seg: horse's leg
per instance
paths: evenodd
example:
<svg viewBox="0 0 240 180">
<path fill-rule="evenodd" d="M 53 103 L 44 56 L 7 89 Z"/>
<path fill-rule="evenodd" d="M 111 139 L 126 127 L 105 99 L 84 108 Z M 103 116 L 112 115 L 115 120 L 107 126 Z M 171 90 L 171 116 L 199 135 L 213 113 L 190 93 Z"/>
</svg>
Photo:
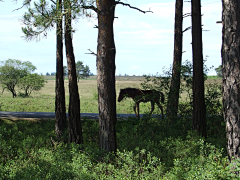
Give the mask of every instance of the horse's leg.
<svg viewBox="0 0 240 180">
<path fill-rule="evenodd" d="M 152 114 L 155 108 L 155 102 L 153 101 L 151 101 L 151 114 Z"/>
<path fill-rule="evenodd" d="M 136 102 L 134 106 L 134 109 L 136 117 L 139 118 L 139 102 Z M 136 110 L 137 108 L 137 112 Z"/>
<path fill-rule="evenodd" d="M 163 107 L 161 106 L 159 102 L 156 103 L 161 111 L 162 117 L 163 120 L 164 118 L 163 111 Z"/>
<path fill-rule="evenodd" d="M 134 111 L 136 116 L 137 118 L 136 106 L 137 108 L 137 103 L 135 103 L 135 106 L 134 104 L 133 108 Z"/>
<path fill-rule="evenodd" d="M 140 118 L 139 111 L 139 102 L 136 103 L 137 107 L 137 118 L 139 119 Z"/>
</svg>

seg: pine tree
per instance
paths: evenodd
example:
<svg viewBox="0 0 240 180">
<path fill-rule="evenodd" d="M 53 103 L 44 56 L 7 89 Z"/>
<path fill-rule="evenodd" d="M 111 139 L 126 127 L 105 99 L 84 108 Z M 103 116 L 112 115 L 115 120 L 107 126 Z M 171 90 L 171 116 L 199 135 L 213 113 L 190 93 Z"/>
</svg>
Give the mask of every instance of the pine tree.
<svg viewBox="0 0 240 180">
<path fill-rule="evenodd" d="M 202 43 L 202 33 L 201 12 L 201 4 L 200 0 L 193 0 L 192 3 L 192 40 L 193 62 L 193 126 L 192 124 L 193 130 L 197 130 L 200 135 L 204 137 L 206 137 L 206 111 L 204 93 L 204 79 L 203 64 Z"/>
</svg>

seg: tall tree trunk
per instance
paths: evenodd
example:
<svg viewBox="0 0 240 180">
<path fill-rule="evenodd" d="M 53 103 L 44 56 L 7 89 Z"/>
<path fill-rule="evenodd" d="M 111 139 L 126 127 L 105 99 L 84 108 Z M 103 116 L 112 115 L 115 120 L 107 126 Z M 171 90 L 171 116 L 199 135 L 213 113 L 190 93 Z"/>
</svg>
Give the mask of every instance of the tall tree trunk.
<svg viewBox="0 0 240 180">
<path fill-rule="evenodd" d="M 77 79 L 75 63 L 75 58 L 73 50 L 72 38 L 71 35 L 72 31 L 71 22 L 71 12 L 69 11 L 65 16 L 65 42 L 66 54 L 68 66 L 69 89 L 69 104 L 68 117 L 69 115 L 68 121 L 69 139 L 69 143 L 75 142 L 77 144 L 82 144 L 83 142 L 82 133 L 82 129 L 80 117 L 80 102 L 78 90 Z M 70 2 L 66 0 L 65 2 L 69 4 L 65 5 L 69 8 L 67 9 L 71 9 L 69 2 L 70 4 Z"/>
<path fill-rule="evenodd" d="M 222 71 L 223 93 L 223 107 L 224 117 L 226 124 L 227 148 L 229 160 L 236 159 L 240 157 L 240 11 L 239 13 L 240 5 L 240 0 L 222 0 L 223 9 L 222 14 L 222 21 L 223 25 L 222 34 Z"/>
<path fill-rule="evenodd" d="M 98 97 L 99 121 L 100 148 L 104 150 L 108 153 L 109 152 L 115 152 L 117 148 L 115 127 L 116 121 L 116 103 L 115 80 L 115 53 L 116 53 L 114 40 L 113 29 L 113 25 L 115 10 L 115 0 L 97 0 L 97 7 L 99 11 L 98 16 L 98 35 L 97 58 L 97 75 Z"/>
<path fill-rule="evenodd" d="M 182 33 L 183 13 L 183 0 L 176 0 L 175 13 L 175 24 L 174 43 L 174 56 L 172 73 L 172 77 L 169 94 L 168 96 L 167 111 L 168 116 L 170 116 L 170 121 L 174 120 L 172 118 L 177 117 L 179 99 L 180 81 L 181 68 L 182 58 L 182 39 L 183 31 Z"/>
<path fill-rule="evenodd" d="M 59 19 L 57 23 L 56 35 L 57 37 L 57 43 L 56 62 L 56 80 L 55 95 L 56 93 L 55 102 L 55 115 L 56 119 L 55 124 L 55 131 L 58 137 L 62 137 L 61 136 L 66 129 L 67 125 L 66 118 L 65 96 L 64 83 L 64 79 L 63 60 L 63 47 L 62 28 L 62 19 Z M 60 0 L 58 1 L 59 7 L 61 10 L 62 8 L 62 0 Z"/>
<path fill-rule="evenodd" d="M 197 130 L 202 137 L 206 137 L 206 111 L 204 93 L 204 85 L 203 64 L 202 43 L 202 36 L 201 9 L 201 4 L 200 0 L 192 0 L 192 40 L 193 62 L 193 130 Z"/>
</svg>

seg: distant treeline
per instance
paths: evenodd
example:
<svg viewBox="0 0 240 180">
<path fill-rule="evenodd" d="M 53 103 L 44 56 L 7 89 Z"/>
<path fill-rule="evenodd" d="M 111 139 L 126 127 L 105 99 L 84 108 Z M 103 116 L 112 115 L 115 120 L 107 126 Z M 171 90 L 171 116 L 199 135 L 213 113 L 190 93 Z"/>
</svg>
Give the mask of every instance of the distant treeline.
<svg viewBox="0 0 240 180">
<path fill-rule="evenodd" d="M 50 72 L 52 73 L 46 72 L 46 76 L 55 76 L 56 74 L 56 72 Z M 90 73 L 89 76 L 94 76 L 94 74 L 92 73 Z M 64 75 L 67 76 L 67 74 Z"/>
</svg>

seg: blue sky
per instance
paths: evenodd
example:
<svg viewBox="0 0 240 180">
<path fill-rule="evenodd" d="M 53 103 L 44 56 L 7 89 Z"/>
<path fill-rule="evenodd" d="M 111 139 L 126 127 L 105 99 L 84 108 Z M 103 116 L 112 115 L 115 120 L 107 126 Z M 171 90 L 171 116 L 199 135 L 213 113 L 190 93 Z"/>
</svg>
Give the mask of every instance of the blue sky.
<svg viewBox="0 0 240 180">
<path fill-rule="evenodd" d="M 158 73 L 161 74 L 164 67 L 169 68 L 172 63 L 173 59 L 174 27 L 175 0 L 130 0 L 124 1 L 144 10 L 151 8 L 152 13 L 144 14 L 124 6 L 118 5 L 116 8 L 116 18 L 114 24 L 114 30 L 116 49 L 116 75 L 123 74 L 133 75 L 154 74 Z M 34 41 L 27 42 L 22 38 L 23 34 L 21 30 L 22 25 L 20 20 L 22 16 L 27 9 L 23 9 L 12 12 L 15 9 L 21 6 L 22 1 L 18 0 L 18 3 L 7 0 L 0 2 L 0 61 L 6 60 L 10 58 L 25 61 L 31 61 L 37 68 L 36 72 L 46 74 L 46 72 L 56 72 L 56 46 L 55 29 L 48 33 L 47 39 L 42 39 L 38 42 Z M 212 66 L 217 67 L 221 64 L 221 39 L 222 24 L 216 24 L 216 21 L 221 21 L 221 0 L 202 0 L 202 17 L 203 29 L 208 31 L 203 31 L 203 57 L 209 56 L 206 63 L 208 67 Z M 82 61 L 90 67 L 91 72 L 96 73 L 96 57 L 88 54 L 88 48 L 95 52 L 97 49 L 97 29 L 93 28 L 97 23 L 96 15 L 90 19 L 84 18 L 79 20 L 73 24 L 76 31 L 73 36 L 75 59 Z M 183 50 L 186 51 L 183 55 L 183 61 L 188 60 L 192 60 L 191 39 L 191 31 L 184 32 Z M 183 26 L 184 29 L 191 25 L 191 17 L 186 17 Z M 190 13 L 190 3 L 184 1 L 184 13 Z M 214 75 L 216 71 L 212 70 L 208 75 Z M 67 64 L 66 59 L 63 64 Z"/>
</svg>

